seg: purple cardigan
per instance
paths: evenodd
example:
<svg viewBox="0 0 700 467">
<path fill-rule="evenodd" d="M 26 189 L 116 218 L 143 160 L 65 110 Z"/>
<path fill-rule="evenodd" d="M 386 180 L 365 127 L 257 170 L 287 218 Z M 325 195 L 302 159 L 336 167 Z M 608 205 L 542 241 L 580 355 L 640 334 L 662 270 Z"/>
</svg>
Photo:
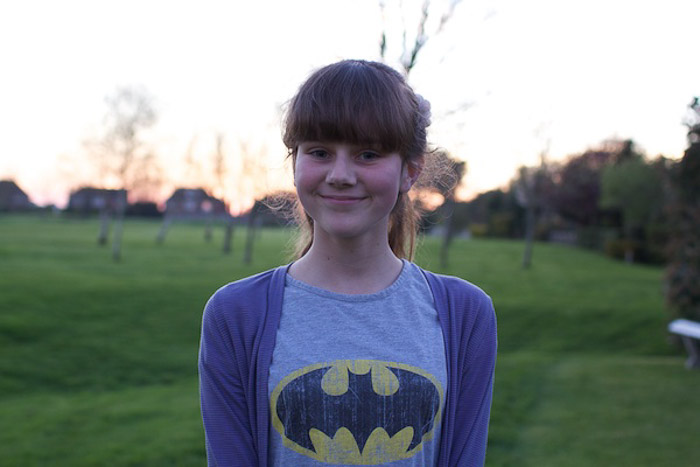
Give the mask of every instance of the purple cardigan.
<svg viewBox="0 0 700 467">
<path fill-rule="evenodd" d="M 268 375 L 280 318 L 287 265 L 228 284 L 217 291 L 209 300 L 204 310 L 199 358 L 201 408 L 205 431 L 208 466 L 267 466 L 269 426 Z M 484 465 L 496 355 L 496 318 L 491 300 L 481 289 L 459 278 L 439 275 L 423 270 L 433 294 L 445 341 L 448 382 L 445 407 L 443 413 L 438 466 L 480 466 Z"/>
</svg>

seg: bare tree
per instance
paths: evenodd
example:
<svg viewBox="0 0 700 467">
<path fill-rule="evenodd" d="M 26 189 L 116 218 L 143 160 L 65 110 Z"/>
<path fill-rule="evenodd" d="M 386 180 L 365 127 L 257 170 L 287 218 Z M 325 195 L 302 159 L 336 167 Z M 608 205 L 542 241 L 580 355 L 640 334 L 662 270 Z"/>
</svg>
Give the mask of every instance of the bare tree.
<svg viewBox="0 0 700 467">
<path fill-rule="evenodd" d="M 228 221 L 226 223 L 224 234 L 224 239 L 222 251 L 226 254 L 230 253 L 232 249 L 232 244 L 234 232 L 234 221 L 233 217 L 229 217 Z"/>
<path fill-rule="evenodd" d="M 212 196 L 218 199 L 225 199 L 226 179 L 229 163 L 225 148 L 225 136 L 223 132 L 219 131 L 214 134 L 214 144 L 213 149 L 208 149 L 210 157 L 198 159 L 196 155 L 197 144 L 202 138 L 196 134 L 192 137 L 184 154 L 183 175 L 183 184 L 192 188 L 197 187 L 205 190 L 208 196 Z M 204 222 L 204 239 L 207 243 L 212 241 L 214 224 L 216 219 L 221 216 L 221 212 L 212 204 L 211 200 L 205 200 L 200 207 Z M 172 224 L 182 216 L 167 211 L 156 239 L 157 244 L 162 244 L 165 240 L 168 231 Z M 230 241 L 233 225 L 229 216 L 224 241 L 224 253 L 230 252 Z"/>
<path fill-rule="evenodd" d="M 443 195 L 444 201 L 440 209 L 444 221 L 444 226 L 443 239 L 440 252 L 440 262 L 442 267 L 448 267 L 449 248 L 457 232 L 457 227 L 454 221 L 455 195 L 458 188 L 466 172 L 466 163 L 463 161 L 458 161 L 450 157 L 448 151 L 440 150 L 435 153 L 433 163 L 436 165 L 439 172 L 437 176 L 432 182 L 432 189 Z"/>
<path fill-rule="evenodd" d="M 118 88 L 105 99 L 107 110 L 104 118 L 102 134 L 96 139 L 86 144 L 90 153 L 99 158 L 99 169 L 106 178 L 106 183 L 117 184 L 124 191 L 124 199 L 119 198 L 115 204 L 117 224 L 114 230 L 113 247 L 113 259 L 118 262 L 121 257 L 121 237 L 123 230 L 123 220 L 127 204 L 126 193 L 130 193 L 132 199 L 143 199 L 149 197 L 155 184 L 160 181 L 160 172 L 155 160 L 155 155 L 144 134 L 155 124 L 157 117 L 152 97 L 144 88 L 131 86 Z M 101 233 L 106 230 L 103 225 Z"/>
<path fill-rule="evenodd" d="M 518 177 L 515 182 L 514 191 L 518 204 L 525 209 L 525 245 L 522 262 L 522 266 L 525 270 L 531 267 L 532 256 L 534 240 L 534 234 L 536 222 L 536 211 L 538 202 L 536 195 L 537 189 L 536 185 L 537 181 L 537 177 L 536 168 L 523 166 L 519 168 Z"/>
<path fill-rule="evenodd" d="M 104 132 L 100 141 L 102 146 L 104 156 L 109 160 L 107 167 L 116 178 L 121 187 L 129 191 L 133 199 L 148 197 L 154 184 L 159 178 L 159 168 L 155 160 L 155 155 L 150 145 L 146 140 L 145 133 L 152 128 L 156 122 L 157 118 L 152 96 L 144 88 L 131 86 L 118 88 L 115 92 L 106 98 L 107 110 L 104 122 Z"/>
<path fill-rule="evenodd" d="M 195 133 L 190 140 L 184 155 L 184 163 L 185 171 L 184 176 L 189 180 L 197 180 L 197 184 L 203 178 L 202 175 L 203 169 L 201 163 L 197 159 L 195 155 L 195 150 L 199 139 L 199 135 Z"/>
<path fill-rule="evenodd" d="M 212 159 L 213 159 L 213 176 L 214 174 L 213 186 L 214 196 L 220 198 L 224 190 L 224 179 L 227 171 L 225 162 L 224 141 L 224 134 L 221 132 L 217 132 L 215 136 L 215 148 Z M 213 231 L 214 212 L 211 211 L 206 214 L 205 223 L 205 233 L 204 237 L 206 242 L 211 242 L 213 235 Z"/>
<path fill-rule="evenodd" d="M 218 131 L 215 136 L 215 148 L 212 158 L 212 169 L 213 179 L 211 183 L 214 196 L 221 199 L 225 199 L 226 183 L 226 178 L 229 172 L 225 147 L 225 133 Z M 225 254 L 229 254 L 232 249 L 232 242 L 235 226 L 233 217 L 229 215 L 228 216 L 224 231 L 223 247 L 222 250 Z M 206 225 L 205 238 L 207 241 L 211 241 L 212 233 L 212 218 L 208 216 Z"/>
<path fill-rule="evenodd" d="M 240 144 L 242 163 L 242 170 L 241 175 L 247 180 L 252 193 L 256 196 L 266 188 L 266 169 L 260 160 L 259 154 L 266 150 L 261 147 L 259 151 L 253 152 L 248 143 L 242 142 Z M 261 211 L 261 206 L 260 202 L 256 200 L 249 212 L 247 218 L 246 240 L 243 260 L 245 264 L 250 264 L 253 259 L 253 250 L 255 238 L 260 226 L 259 219 L 259 215 Z"/>
<path fill-rule="evenodd" d="M 455 8 L 462 0 L 450 0 L 447 7 L 441 14 L 436 26 L 430 32 L 427 27 L 432 13 L 431 0 L 424 0 L 421 7 L 415 34 L 410 34 L 408 30 L 406 11 L 401 0 L 398 0 L 398 6 L 400 10 L 402 27 L 401 36 L 401 53 L 399 59 L 404 75 L 408 76 L 416 65 L 421 51 L 425 46 L 429 39 L 438 35 L 444 30 L 445 26 L 454 15 Z M 387 25 L 387 0 L 379 0 L 379 6 L 382 18 L 382 29 L 379 44 L 379 51 L 382 62 L 387 60 L 386 54 L 389 41 L 389 33 Z"/>
<path fill-rule="evenodd" d="M 239 140 L 237 150 L 232 153 L 235 157 L 231 159 L 227 156 L 224 147 L 224 135 L 220 133 L 217 137 L 216 149 L 213 159 L 213 177 L 212 186 L 216 195 L 221 194 L 225 200 L 224 192 L 234 192 L 237 199 L 246 199 L 251 196 L 258 197 L 267 187 L 267 171 L 261 157 L 266 151 L 264 145 L 254 150 L 249 141 Z M 259 226 L 258 217 L 259 211 L 257 201 L 251 208 L 247 215 L 247 229 L 243 261 L 247 264 L 252 263 L 254 240 Z M 229 215 L 225 226 L 222 251 L 226 254 L 231 253 L 235 228 L 235 219 Z M 226 190 L 227 182 L 233 189 Z"/>
<path fill-rule="evenodd" d="M 525 244 L 522 262 L 523 269 L 531 268 L 534 245 L 535 233 L 539 218 L 551 200 L 554 185 L 552 179 L 551 168 L 547 160 L 550 141 L 547 140 L 544 147 L 540 153 L 540 162 L 538 167 L 520 167 L 518 175 L 513 184 L 513 189 L 517 203 L 525 209 Z"/>
<path fill-rule="evenodd" d="M 127 203 L 127 193 L 124 189 L 118 193 L 118 197 L 116 201 L 116 220 L 112 245 L 112 259 L 117 262 L 121 260 L 122 242 L 122 236 L 124 225 L 124 220 Z"/>
<path fill-rule="evenodd" d="M 194 152 L 198 139 L 198 135 L 195 133 L 190 140 L 184 155 L 184 174 L 189 179 L 194 179 L 198 181 L 201 179 L 202 169 L 201 164 L 195 159 Z M 175 220 L 173 215 L 169 213 L 166 206 L 166 211 L 158 233 L 156 239 L 156 244 L 163 244 L 166 238 L 168 231 Z"/>
<path fill-rule="evenodd" d="M 430 27 L 431 19 L 436 14 L 430 0 L 423 0 L 418 16 L 414 34 L 410 34 L 408 25 L 407 12 L 402 1 L 398 0 L 398 7 L 401 17 L 401 50 L 399 61 L 404 76 L 408 78 L 412 71 L 416 66 L 421 53 L 429 39 L 442 33 L 446 25 L 454 15 L 457 6 L 462 0 L 450 0 L 445 10 L 441 12 L 437 23 Z M 437 162 L 438 173 L 434 184 L 429 189 L 439 192 L 444 198 L 444 202 L 441 208 L 445 229 L 440 253 L 441 265 L 446 268 L 448 262 L 449 248 L 456 233 L 455 223 L 453 221 L 453 214 L 455 203 L 455 192 L 466 171 L 466 162 L 453 160 L 446 151 L 438 151 L 435 155 Z M 387 16 L 387 0 L 380 0 L 379 5 L 382 18 L 382 28 L 379 44 L 379 52 L 382 62 L 387 60 L 387 50 L 389 43 L 389 34 Z M 456 108 L 448 112 L 444 117 L 459 113 L 467 108 L 472 104 L 459 104 Z"/>
<path fill-rule="evenodd" d="M 101 246 L 105 246 L 108 242 L 109 234 L 110 216 L 107 207 L 103 206 L 99 211 L 100 225 L 97 242 Z"/>
</svg>

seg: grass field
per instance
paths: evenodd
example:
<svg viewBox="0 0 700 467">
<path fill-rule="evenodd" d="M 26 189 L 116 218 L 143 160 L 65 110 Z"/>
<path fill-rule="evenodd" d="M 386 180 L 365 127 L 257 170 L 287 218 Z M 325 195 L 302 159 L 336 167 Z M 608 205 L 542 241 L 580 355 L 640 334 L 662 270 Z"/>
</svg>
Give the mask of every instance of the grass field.
<svg viewBox="0 0 700 467">
<path fill-rule="evenodd" d="M 109 249 L 96 246 L 97 221 L 13 216 L 0 219 L 0 465 L 17 466 L 118 466 L 203 465 L 205 452 L 198 405 L 196 362 L 201 311 L 209 295 L 221 284 L 286 262 L 287 231 L 266 229 L 259 234 L 252 266 L 242 266 L 243 229 L 236 231 L 232 255 L 220 253 L 222 230 L 215 231 L 213 243 L 205 243 L 202 226 L 179 224 L 173 226 L 164 245 L 155 245 L 158 223 L 130 221 L 126 224 L 122 263 L 111 262 Z M 499 321 L 499 354 L 487 460 L 487 466 L 691 466 L 700 458 L 700 397 L 700 373 L 684 370 L 682 353 L 668 344 L 659 269 L 621 264 L 589 252 L 553 245 L 536 244 L 533 269 L 524 271 L 519 268 L 522 243 L 497 240 L 458 240 L 453 247 L 450 267 L 443 271 L 437 266 L 437 241 L 427 238 L 422 245 L 416 262 L 435 271 L 458 275 L 477 283 L 493 297 Z"/>
</svg>

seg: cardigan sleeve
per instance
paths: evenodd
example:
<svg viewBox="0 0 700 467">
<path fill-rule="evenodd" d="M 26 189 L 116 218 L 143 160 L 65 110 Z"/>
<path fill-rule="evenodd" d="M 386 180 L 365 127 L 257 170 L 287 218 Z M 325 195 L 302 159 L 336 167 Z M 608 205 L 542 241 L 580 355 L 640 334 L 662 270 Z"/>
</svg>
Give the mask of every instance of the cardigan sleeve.
<svg viewBox="0 0 700 467">
<path fill-rule="evenodd" d="M 494 378 L 497 346 L 495 313 L 490 299 L 485 296 L 479 300 L 480 304 L 475 321 L 465 347 L 465 356 L 461 360 L 462 366 L 455 408 L 455 431 L 452 443 L 451 465 L 460 466 L 483 466 L 485 461 Z"/>
<path fill-rule="evenodd" d="M 229 324 L 224 317 L 226 309 L 233 306 L 229 301 L 231 297 L 226 297 L 225 289 L 220 289 L 207 303 L 203 316 L 199 356 L 199 377 L 201 410 L 205 433 L 208 466 L 252 466 L 258 464 L 254 438 L 249 409 L 250 405 L 246 395 L 247 378 L 245 349 L 236 348 Z"/>
<path fill-rule="evenodd" d="M 439 465 L 443 467 L 464 466 L 475 467 L 484 466 L 486 451 L 497 347 L 496 317 L 491 298 L 475 285 L 457 277 L 437 275 L 426 271 L 425 273 L 434 295 L 444 335 L 449 377 L 447 399 L 444 415 Z"/>
</svg>

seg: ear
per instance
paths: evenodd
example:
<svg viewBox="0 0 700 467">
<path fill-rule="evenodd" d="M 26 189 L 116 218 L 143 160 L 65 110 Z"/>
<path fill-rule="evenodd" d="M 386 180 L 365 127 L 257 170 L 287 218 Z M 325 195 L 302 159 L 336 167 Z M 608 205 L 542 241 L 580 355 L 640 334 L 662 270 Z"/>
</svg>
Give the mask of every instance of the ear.
<svg viewBox="0 0 700 467">
<path fill-rule="evenodd" d="M 410 189 L 419 177 L 423 169 L 424 164 L 424 160 L 422 157 L 412 161 L 408 161 L 403 164 L 402 173 L 402 177 L 401 181 L 400 192 L 406 192 L 410 190 Z"/>
</svg>

